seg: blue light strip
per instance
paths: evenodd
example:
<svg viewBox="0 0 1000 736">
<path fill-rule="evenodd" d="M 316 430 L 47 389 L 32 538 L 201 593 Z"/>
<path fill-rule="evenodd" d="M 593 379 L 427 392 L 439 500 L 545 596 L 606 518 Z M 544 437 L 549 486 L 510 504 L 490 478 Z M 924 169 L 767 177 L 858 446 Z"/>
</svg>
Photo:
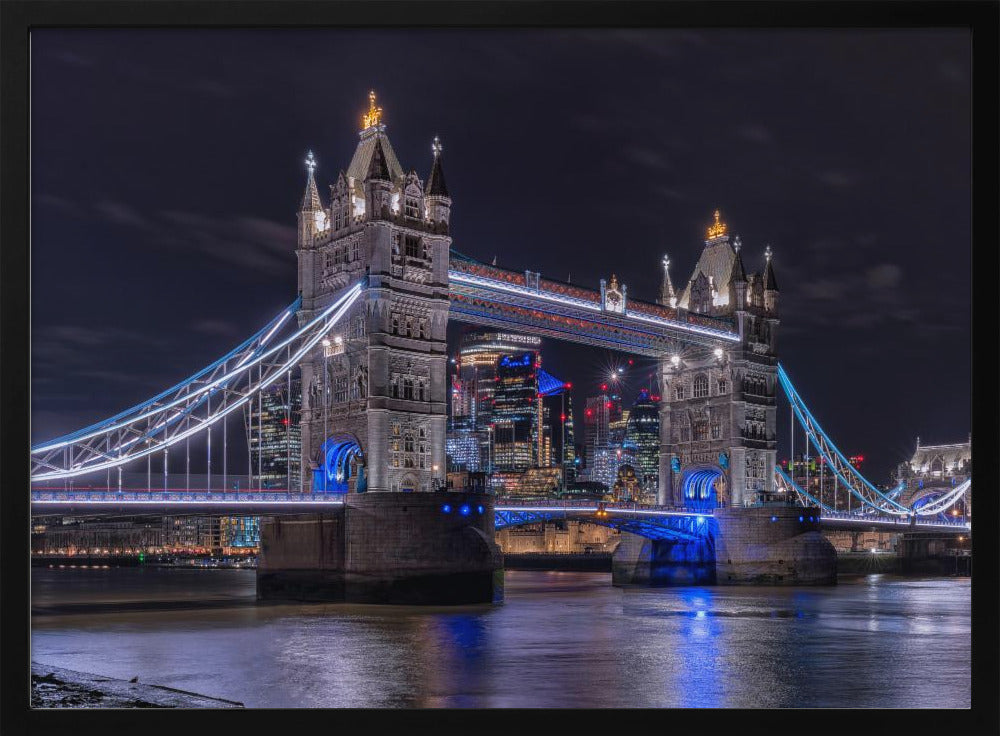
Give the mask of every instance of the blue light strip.
<svg viewBox="0 0 1000 736">
<path fill-rule="evenodd" d="M 890 507 L 888 509 L 877 505 L 857 492 L 851 483 L 838 470 L 835 463 L 829 463 L 830 468 L 845 485 L 851 493 L 863 503 L 883 512 L 909 514 L 913 512 L 881 492 L 853 467 L 823 430 L 805 405 L 801 398 L 792 385 L 789 378 L 780 362 L 777 367 L 778 378 L 796 414 L 808 431 L 811 426 L 825 441 L 855 477 L 862 481 L 869 490 L 879 498 L 883 499 Z M 822 450 L 822 443 L 816 442 L 817 446 Z M 893 512 L 893 506 L 897 511 Z"/>
<path fill-rule="evenodd" d="M 43 451 L 54 445 L 71 441 L 93 430 L 101 428 L 137 411 L 144 409 L 154 403 L 163 399 L 202 377 L 210 373 L 216 368 L 246 349 L 257 340 L 281 323 L 290 314 L 295 312 L 301 304 L 301 295 L 277 316 L 256 333 L 228 353 L 200 371 L 154 397 L 121 412 L 111 417 L 70 433 L 35 446 L 30 449 L 32 453 Z"/>
<path fill-rule="evenodd" d="M 236 373 L 248 371 L 265 357 L 279 351 L 296 339 L 322 323 L 323 328 L 307 340 L 288 361 L 260 384 L 249 388 L 247 394 L 196 426 L 179 433 L 163 444 L 140 451 L 130 455 L 87 467 L 32 475 L 32 481 L 74 477 L 121 465 L 161 451 L 203 430 L 250 401 L 255 394 L 263 390 L 290 371 L 322 338 L 324 334 L 343 317 L 358 297 L 363 292 L 359 283 L 346 292 L 341 298 L 291 337 L 231 374 L 216 380 L 212 385 L 199 389 L 197 393 L 210 393 L 218 390 L 219 385 L 229 381 Z M 107 453 L 97 453 L 107 458 Z"/>
</svg>

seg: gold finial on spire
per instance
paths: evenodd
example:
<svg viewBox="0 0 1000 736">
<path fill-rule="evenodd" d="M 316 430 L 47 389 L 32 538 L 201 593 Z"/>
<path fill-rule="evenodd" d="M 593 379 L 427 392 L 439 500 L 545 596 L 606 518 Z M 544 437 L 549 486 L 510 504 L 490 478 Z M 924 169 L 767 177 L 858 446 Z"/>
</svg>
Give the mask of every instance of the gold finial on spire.
<svg viewBox="0 0 1000 736">
<path fill-rule="evenodd" d="M 618 284 L 617 279 L 615 274 L 613 274 L 610 281 L 609 288 L 612 291 L 618 291 Z"/>
<path fill-rule="evenodd" d="M 718 237 L 726 234 L 728 229 L 726 224 L 721 221 L 720 211 L 717 209 L 714 213 L 714 222 L 707 230 L 707 237 L 710 239 Z"/>
<path fill-rule="evenodd" d="M 363 115 L 363 129 L 367 129 L 381 124 L 381 120 L 383 111 L 381 107 L 377 107 L 375 103 L 376 95 L 372 89 L 368 94 L 370 104 L 368 113 Z"/>
</svg>

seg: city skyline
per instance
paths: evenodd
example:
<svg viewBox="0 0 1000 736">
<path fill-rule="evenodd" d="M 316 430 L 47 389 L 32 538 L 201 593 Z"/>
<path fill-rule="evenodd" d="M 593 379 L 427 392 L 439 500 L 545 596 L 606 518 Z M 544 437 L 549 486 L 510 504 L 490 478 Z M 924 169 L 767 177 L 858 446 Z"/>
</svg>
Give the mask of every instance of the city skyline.
<svg viewBox="0 0 1000 736">
<path fill-rule="evenodd" d="M 50 295 L 33 306 L 33 439 L 51 437 L 122 409 L 187 375 L 258 327 L 294 294 L 294 211 L 301 194 L 304 152 L 314 150 L 321 189 L 347 164 L 368 88 L 376 88 L 394 144 L 422 178 L 431 164 L 430 140 L 440 134 L 455 208 L 453 246 L 480 259 L 592 287 L 615 272 L 637 298 L 654 301 L 665 252 L 679 291 L 685 286 L 715 208 L 743 240 L 747 271 L 761 269 L 765 244 L 771 244 L 782 295 L 782 360 L 845 451 L 863 451 L 877 480 L 912 452 L 913 441 L 948 442 L 966 438 L 969 426 L 968 249 L 954 246 L 968 241 L 968 73 L 964 36 L 942 31 L 751 33 L 708 31 L 405 32 L 407 49 L 422 48 L 442 60 L 462 51 L 490 61 L 490 72 L 471 85 L 458 70 L 417 100 L 380 70 L 297 108 L 309 88 L 297 70 L 328 62 L 323 37 L 359 48 L 401 32 L 308 31 L 318 42 L 301 51 L 286 32 L 211 31 L 228 64 L 208 63 L 190 31 L 42 31 L 35 35 L 33 280 Z M 791 100 L 740 65 L 782 75 L 782 90 L 806 85 L 790 58 L 809 57 L 824 91 Z M 548 359 L 553 374 L 563 375 L 589 351 L 560 343 Z M 863 367 L 885 358 L 906 365 L 888 385 L 873 381 Z M 249 83 L 251 50 L 271 49 L 281 61 Z M 256 88 L 278 96 L 281 115 L 255 107 Z M 587 95 L 567 65 L 592 71 L 593 91 Z M 61 115 L 70 105 L 81 122 L 67 129 Z M 469 97 L 461 106 L 446 103 L 457 88 Z M 641 67 L 651 72 L 633 80 L 627 72 Z M 777 420 L 787 436 L 787 409 Z M 384 62 L 392 69 L 393 43 Z"/>
</svg>

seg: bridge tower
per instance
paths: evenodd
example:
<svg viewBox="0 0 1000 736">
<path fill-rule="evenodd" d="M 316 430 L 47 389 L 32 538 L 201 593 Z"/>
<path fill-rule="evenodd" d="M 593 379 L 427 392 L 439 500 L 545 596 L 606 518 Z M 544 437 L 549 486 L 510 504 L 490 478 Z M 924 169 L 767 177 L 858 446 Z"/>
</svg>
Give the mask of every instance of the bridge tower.
<svg viewBox="0 0 1000 736">
<path fill-rule="evenodd" d="M 414 170 L 403 171 L 387 135 L 382 112 L 372 91 L 355 152 L 346 172 L 341 171 L 329 191 L 329 206 L 323 204 L 314 177 L 315 161 L 309 153 L 307 186 L 298 215 L 298 281 L 303 304 L 297 318 L 302 325 L 361 279 L 367 279 L 367 292 L 320 346 L 302 364 L 302 476 L 307 491 L 429 491 L 444 483 L 445 469 L 447 322 L 450 199 L 443 174 L 440 142 L 435 137 L 430 175 L 425 185 Z"/>
<path fill-rule="evenodd" d="M 776 424 L 778 288 L 771 261 L 771 247 L 766 248 L 762 273 L 745 274 L 739 235 L 731 241 L 726 224 L 716 210 L 700 258 L 679 298 L 669 278 L 669 259 L 664 258 L 664 280 L 660 302 L 677 309 L 680 319 L 695 319 L 699 315 L 729 319 L 741 338 L 739 343 L 707 348 L 684 347 L 660 361 L 662 399 L 660 420 L 661 438 L 659 504 L 675 506 L 741 506 L 769 490 L 776 457 Z"/>
</svg>

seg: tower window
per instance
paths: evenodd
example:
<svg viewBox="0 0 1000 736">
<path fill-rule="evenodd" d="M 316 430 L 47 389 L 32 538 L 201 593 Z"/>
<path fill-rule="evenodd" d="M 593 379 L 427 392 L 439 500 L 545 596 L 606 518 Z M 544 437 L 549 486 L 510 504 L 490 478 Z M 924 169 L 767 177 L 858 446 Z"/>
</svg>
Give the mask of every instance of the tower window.
<svg viewBox="0 0 1000 736">
<path fill-rule="evenodd" d="M 685 397 L 685 392 L 683 384 L 678 384 L 675 388 L 674 392 L 676 400 L 683 400 Z"/>
<path fill-rule="evenodd" d="M 719 395 L 728 393 L 728 381 L 724 378 L 720 378 L 718 381 L 718 391 Z"/>
<path fill-rule="evenodd" d="M 418 258 L 422 257 L 421 239 L 418 237 L 410 235 L 405 235 L 405 254 L 407 257 Z"/>
<path fill-rule="evenodd" d="M 407 377 L 403 379 L 403 394 L 402 398 L 405 400 L 412 400 L 414 397 L 414 383 L 412 378 Z"/>
<path fill-rule="evenodd" d="M 708 377 L 703 374 L 697 376 L 694 381 L 693 392 L 694 398 L 703 398 L 709 396 Z"/>
<path fill-rule="evenodd" d="M 413 198 L 407 197 L 405 199 L 405 216 L 412 218 L 419 218 L 419 213 L 417 200 Z"/>
</svg>

